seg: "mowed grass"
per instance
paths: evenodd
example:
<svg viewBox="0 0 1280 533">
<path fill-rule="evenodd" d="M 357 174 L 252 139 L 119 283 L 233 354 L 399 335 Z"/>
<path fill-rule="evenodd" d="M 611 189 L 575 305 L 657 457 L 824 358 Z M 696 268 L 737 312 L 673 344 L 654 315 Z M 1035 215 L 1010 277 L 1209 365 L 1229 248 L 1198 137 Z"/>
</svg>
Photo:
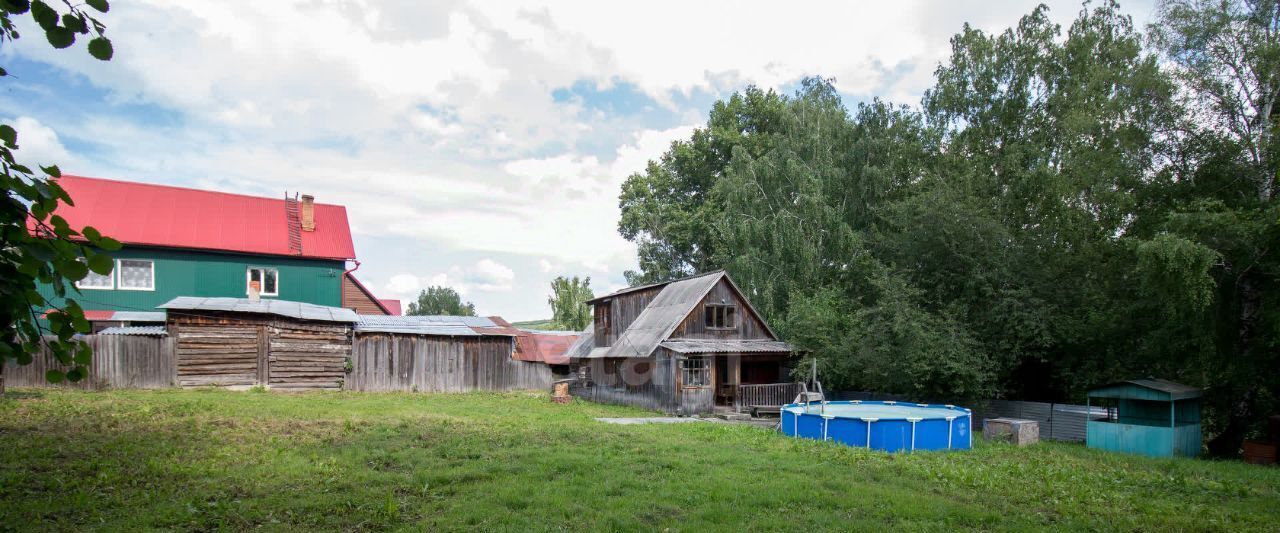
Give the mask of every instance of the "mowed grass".
<svg viewBox="0 0 1280 533">
<path fill-rule="evenodd" d="M 1097 452 L 1079 445 L 1044 443 L 1027 449 L 980 441 L 971 452 L 892 455 L 820 442 L 790 439 L 755 427 L 712 423 L 618 426 L 593 421 L 598 416 L 645 416 L 645 411 L 584 403 L 552 405 L 543 394 L 300 394 L 169 390 L 104 392 L 14 391 L 0 401 L 0 528 L 15 529 L 438 530 L 859 530 L 1042 529 L 1275 531 L 1280 525 L 1280 469 L 1200 460 L 1161 460 Z"/>
</svg>

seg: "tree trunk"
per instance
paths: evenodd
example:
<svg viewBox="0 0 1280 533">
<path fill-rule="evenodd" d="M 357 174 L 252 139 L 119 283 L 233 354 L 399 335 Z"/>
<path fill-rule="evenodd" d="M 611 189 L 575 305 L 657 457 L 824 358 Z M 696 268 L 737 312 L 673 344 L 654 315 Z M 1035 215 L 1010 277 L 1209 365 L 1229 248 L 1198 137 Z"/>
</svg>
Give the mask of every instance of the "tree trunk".
<svg viewBox="0 0 1280 533">
<path fill-rule="evenodd" d="M 1243 393 L 1240 400 L 1234 404 L 1228 415 L 1228 422 L 1221 432 L 1207 443 L 1210 455 L 1217 457 L 1232 458 L 1238 455 L 1250 423 L 1255 417 L 1253 413 L 1257 390 L 1257 385 L 1251 387 Z"/>
<path fill-rule="evenodd" d="M 1236 379 L 1248 380 L 1249 384 L 1227 414 L 1227 423 L 1221 432 L 1207 444 L 1211 455 L 1222 457 L 1233 457 L 1237 455 L 1248 430 L 1250 423 L 1254 420 L 1257 395 L 1259 389 L 1258 380 L 1263 379 L 1258 373 L 1259 369 L 1254 368 L 1254 351 L 1253 342 L 1262 300 L 1262 295 L 1251 272 L 1245 272 L 1240 276 L 1237 286 L 1240 309 L 1236 343 L 1238 354 L 1235 364 L 1245 367 L 1231 374 L 1243 377 Z"/>
</svg>

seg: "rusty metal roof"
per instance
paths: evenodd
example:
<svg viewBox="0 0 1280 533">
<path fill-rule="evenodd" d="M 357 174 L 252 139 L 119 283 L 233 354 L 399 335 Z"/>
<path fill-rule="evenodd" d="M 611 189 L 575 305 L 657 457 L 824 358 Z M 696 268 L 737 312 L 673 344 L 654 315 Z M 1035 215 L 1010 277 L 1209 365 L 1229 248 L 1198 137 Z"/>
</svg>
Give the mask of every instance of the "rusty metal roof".
<svg viewBox="0 0 1280 533">
<path fill-rule="evenodd" d="M 708 353 L 790 353 L 795 350 L 791 345 L 783 341 L 769 340 L 702 339 L 678 339 L 661 342 L 660 346 L 677 353 L 685 354 Z"/>
</svg>

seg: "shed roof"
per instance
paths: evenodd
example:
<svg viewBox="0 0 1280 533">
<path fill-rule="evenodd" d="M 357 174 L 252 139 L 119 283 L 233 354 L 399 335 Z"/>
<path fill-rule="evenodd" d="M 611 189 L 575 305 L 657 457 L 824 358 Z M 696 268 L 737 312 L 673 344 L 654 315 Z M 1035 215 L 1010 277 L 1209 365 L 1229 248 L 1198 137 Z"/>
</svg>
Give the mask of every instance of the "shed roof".
<svg viewBox="0 0 1280 533">
<path fill-rule="evenodd" d="M 700 353 L 790 353 L 795 350 L 790 344 L 782 341 L 770 340 L 724 339 L 674 339 L 661 342 L 660 346 L 674 352 L 683 354 Z"/>
<path fill-rule="evenodd" d="M 166 318 L 165 312 L 136 311 L 96 310 L 84 310 L 85 318 L 90 321 L 116 321 L 139 322 L 165 322 Z M 52 309 L 45 312 L 47 313 L 52 311 Z"/>
<path fill-rule="evenodd" d="M 105 328 L 97 333 L 100 335 L 125 335 L 148 336 L 167 336 L 167 331 L 165 326 L 131 326 L 127 327 L 113 327 Z"/>
<path fill-rule="evenodd" d="M 1128 399 L 1163 399 L 1167 401 L 1196 398 L 1201 397 L 1203 393 L 1201 389 L 1167 380 L 1154 378 L 1143 378 L 1116 382 L 1093 388 L 1088 393 L 1088 397 Z"/>
<path fill-rule="evenodd" d="M 395 333 L 440 336 L 481 336 L 469 323 L 482 323 L 475 317 L 440 316 L 358 315 L 359 321 L 356 325 L 356 331 L 363 332 Z M 493 324 L 487 319 L 483 319 L 483 323 Z"/>
<path fill-rule="evenodd" d="M 357 323 L 359 319 L 355 312 L 344 308 L 322 306 L 308 303 L 273 299 L 253 300 L 242 298 L 218 297 L 214 298 L 194 297 L 177 297 L 157 307 L 168 310 L 185 310 L 269 314 L 305 320 L 352 323 Z"/>
<path fill-rule="evenodd" d="M 342 260 L 356 258 L 345 207 L 314 203 L 315 231 L 301 231 L 301 254 L 290 248 L 290 223 L 284 198 L 270 198 L 162 185 L 65 175 L 57 181 L 75 201 L 75 205 L 59 206 L 58 213 L 73 227 L 91 226 L 125 244 Z"/>
</svg>

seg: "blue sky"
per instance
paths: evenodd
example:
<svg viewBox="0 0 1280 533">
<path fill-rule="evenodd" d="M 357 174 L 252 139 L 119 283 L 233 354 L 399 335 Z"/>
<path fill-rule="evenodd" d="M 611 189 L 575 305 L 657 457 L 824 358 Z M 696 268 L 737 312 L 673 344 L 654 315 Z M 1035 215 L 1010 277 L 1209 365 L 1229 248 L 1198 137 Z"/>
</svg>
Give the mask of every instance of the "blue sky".
<svg viewBox="0 0 1280 533">
<path fill-rule="evenodd" d="M 319 202 L 347 205 L 360 261 L 359 277 L 380 296 L 406 299 L 432 283 L 454 286 L 482 312 L 520 320 L 547 317 L 548 282 L 557 275 L 589 275 L 597 294 L 623 286 L 622 272 L 635 266 L 635 248 L 616 234 L 618 186 L 703 121 L 712 103 L 750 84 L 790 91 L 806 75 L 832 77 L 850 106 L 874 97 L 915 105 L 948 51 L 948 39 L 967 22 L 985 30 L 1002 30 L 1034 7 L 1034 2 L 990 1 L 783 4 L 746 2 L 644 3 L 623 6 L 605 2 L 214 2 L 148 0 L 116 3 L 104 18 L 117 55 L 108 63 L 94 61 L 82 49 L 54 51 L 28 26 L 20 40 L 0 48 L 0 62 L 12 75 L 0 82 L 0 117 L 19 128 L 24 161 L 57 164 L 67 173 L 276 196 L 294 192 L 314 194 Z M 1077 2 L 1050 2 L 1054 17 L 1065 24 L 1080 10 Z M 1124 4 L 1141 27 L 1151 17 L 1150 1 Z"/>
</svg>

